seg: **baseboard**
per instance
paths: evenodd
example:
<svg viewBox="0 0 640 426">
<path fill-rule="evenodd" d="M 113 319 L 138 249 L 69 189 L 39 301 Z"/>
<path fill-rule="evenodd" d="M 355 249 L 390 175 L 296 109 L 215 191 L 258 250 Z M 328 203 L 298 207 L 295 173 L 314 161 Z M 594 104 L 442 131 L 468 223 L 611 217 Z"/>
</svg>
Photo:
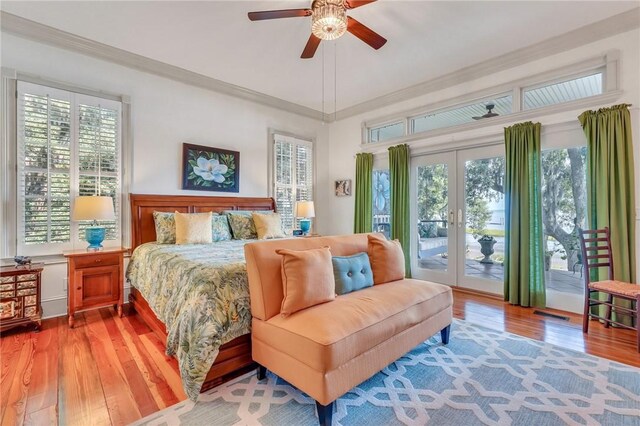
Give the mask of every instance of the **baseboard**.
<svg viewBox="0 0 640 426">
<path fill-rule="evenodd" d="M 503 297 L 494 293 L 486 292 L 478 290 L 464 288 L 452 286 L 451 288 L 455 294 L 455 292 L 459 293 L 476 295 L 485 297 L 497 300 L 503 301 Z"/>
</svg>

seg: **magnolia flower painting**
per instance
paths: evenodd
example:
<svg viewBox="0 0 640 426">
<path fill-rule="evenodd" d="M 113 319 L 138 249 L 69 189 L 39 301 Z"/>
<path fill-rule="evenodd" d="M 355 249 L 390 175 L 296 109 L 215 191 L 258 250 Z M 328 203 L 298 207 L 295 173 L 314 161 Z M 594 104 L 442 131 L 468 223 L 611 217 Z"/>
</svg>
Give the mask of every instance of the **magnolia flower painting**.
<svg viewBox="0 0 640 426">
<path fill-rule="evenodd" d="M 188 144 L 183 144 L 183 189 L 190 189 L 212 191 L 239 192 L 239 152 L 204 146 Z"/>
</svg>

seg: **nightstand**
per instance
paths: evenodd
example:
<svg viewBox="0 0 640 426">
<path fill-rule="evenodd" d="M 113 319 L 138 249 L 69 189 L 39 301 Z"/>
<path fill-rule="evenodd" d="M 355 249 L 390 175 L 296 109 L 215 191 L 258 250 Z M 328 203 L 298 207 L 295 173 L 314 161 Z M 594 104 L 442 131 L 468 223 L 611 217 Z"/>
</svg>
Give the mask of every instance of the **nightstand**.
<svg viewBox="0 0 640 426">
<path fill-rule="evenodd" d="M 40 331 L 42 310 L 41 305 L 41 273 L 45 264 L 34 264 L 15 266 L 3 266 L 0 270 L 0 331 L 4 331 L 19 326 L 35 324 L 36 331 Z"/>
<path fill-rule="evenodd" d="M 68 314 L 69 327 L 74 327 L 74 316 L 76 312 L 108 306 L 113 306 L 122 317 L 123 291 L 123 257 L 126 250 L 121 248 L 106 248 L 100 251 L 91 251 L 81 250 L 63 253 L 68 262 Z"/>
</svg>

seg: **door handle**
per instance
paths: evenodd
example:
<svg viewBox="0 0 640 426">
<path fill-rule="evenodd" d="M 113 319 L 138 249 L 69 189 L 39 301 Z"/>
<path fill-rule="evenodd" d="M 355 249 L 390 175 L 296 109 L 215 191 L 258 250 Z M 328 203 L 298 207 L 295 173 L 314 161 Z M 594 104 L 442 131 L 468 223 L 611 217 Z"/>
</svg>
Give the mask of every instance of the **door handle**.
<svg viewBox="0 0 640 426">
<path fill-rule="evenodd" d="M 455 224 L 454 219 L 454 212 L 455 211 L 451 210 L 449 212 L 449 223 L 452 228 Z"/>
<path fill-rule="evenodd" d="M 463 214 L 462 209 L 458 209 L 458 227 L 461 228 L 462 226 L 463 218 Z"/>
</svg>

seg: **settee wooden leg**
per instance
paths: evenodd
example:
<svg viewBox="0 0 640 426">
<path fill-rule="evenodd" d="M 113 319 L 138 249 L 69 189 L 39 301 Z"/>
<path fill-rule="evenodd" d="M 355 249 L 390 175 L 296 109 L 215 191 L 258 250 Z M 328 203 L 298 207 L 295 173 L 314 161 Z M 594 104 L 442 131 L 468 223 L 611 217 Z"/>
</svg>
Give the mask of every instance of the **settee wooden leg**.
<svg viewBox="0 0 640 426">
<path fill-rule="evenodd" d="M 257 378 L 258 380 L 262 380 L 266 378 L 266 367 L 259 365 L 257 371 Z"/>
<path fill-rule="evenodd" d="M 447 344 L 449 343 L 450 333 L 451 325 L 449 325 L 441 330 L 441 337 L 442 343 L 446 345 Z"/>
<path fill-rule="evenodd" d="M 317 412 L 319 419 L 319 424 L 322 426 L 330 426 L 332 423 L 332 418 L 334 405 L 334 401 L 325 406 L 316 401 Z"/>
</svg>

